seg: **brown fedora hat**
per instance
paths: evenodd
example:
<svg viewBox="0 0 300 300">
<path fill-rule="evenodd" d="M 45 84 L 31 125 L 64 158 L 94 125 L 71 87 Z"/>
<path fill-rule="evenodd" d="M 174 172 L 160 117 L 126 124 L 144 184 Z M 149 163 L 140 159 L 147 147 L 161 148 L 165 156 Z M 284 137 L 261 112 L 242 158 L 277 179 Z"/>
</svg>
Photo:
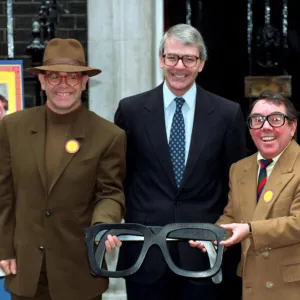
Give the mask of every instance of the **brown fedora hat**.
<svg viewBox="0 0 300 300">
<path fill-rule="evenodd" d="M 45 49 L 43 59 L 43 66 L 33 67 L 27 68 L 26 71 L 36 74 L 40 73 L 44 71 L 69 72 L 82 72 L 89 76 L 94 76 L 100 73 L 101 70 L 89 67 L 86 64 L 84 50 L 80 42 L 74 39 L 68 39 L 52 38 L 48 43 Z"/>
</svg>

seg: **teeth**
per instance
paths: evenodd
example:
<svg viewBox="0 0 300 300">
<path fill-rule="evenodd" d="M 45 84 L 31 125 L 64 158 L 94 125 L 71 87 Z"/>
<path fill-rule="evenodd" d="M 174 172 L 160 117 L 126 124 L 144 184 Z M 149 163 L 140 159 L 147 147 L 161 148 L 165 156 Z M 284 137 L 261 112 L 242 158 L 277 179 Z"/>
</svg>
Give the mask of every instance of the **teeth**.
<svg viewBox="0 0 300 300">
<path fill-rule="evenodd" d="M 262 140 L 265 141 L 270 141 L 275 139 L 275 137 L 262 137 Z"/>
<path fill-rule="evenodd" d="M 173 75 L 177 78 L 181 78 L 180 79 L 185 77 L 185 75 Z"/>
<path fill-rule="evenodd" d="M 66 96 L 70 94 L 71 93 L 56 93 L 60 96 Z"/>
</svg>

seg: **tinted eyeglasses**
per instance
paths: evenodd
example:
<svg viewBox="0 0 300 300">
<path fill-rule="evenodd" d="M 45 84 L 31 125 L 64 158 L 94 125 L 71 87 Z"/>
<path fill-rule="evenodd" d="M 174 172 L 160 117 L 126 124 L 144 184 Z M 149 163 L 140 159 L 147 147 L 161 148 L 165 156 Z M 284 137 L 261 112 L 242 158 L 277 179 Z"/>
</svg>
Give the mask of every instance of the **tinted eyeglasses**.
<svg viewBox="0 0 300 300">
<path fill-rule="evenodd" d="M 54 85 L 58 85 L 61 83 L 63 78 L 64 78 L 68 86 L 76 86 L 80 81 L 82 75 L 79 73 L 69 73 L 66 75 L 61 75 L 58 73 L 57 73 L 53 72 L 55 73 L 50 73 L 44 74 L 44 76 L 49 84 Z"/>
<path fill-rule="evenodd" d="M 181 60 L 182 60 L 183 65 L 186 67 L 190 68 L 195 67 L 199 58 L 199 57 L 192 55 L 186 55 L 180 56 L 176 54 L 168 53 L 169 54 L 165 54 L 161 57 L 163 57 L 163 61 L 165 65 L 170 66 L 176 66 L 180 59 Z"/>
<path fill-rule="evenodd" d="M 282 113 L 273 113 L 266 116 L 257 114 L 250 116 L 247 121 L 248 125 L 250 129 L 258 129 L 262 128 L 266 120 L 272 127 L 280 127 L 284 125 L 285 124 L 285 120 L 288 119 L 289 121 L 289 117 L 286 115 Z"/>
<path fill-rule="evenodd" d="M 222 278 L 221 267 L 224 247 L 218 243 L 226 238 L 226 230 L 214 224 L 200 223 L 179 223 L 169 224 L 163 227 L 157 226 L 146 226 L 139 224 L 131 223 L 117 224 L 97 224 L 89 228 L 85 229 L 85 241 L 88 252 L 88 256 L 91 272 L 93 275 L 116 278 L 131 275 L 138 271 L 144 260 L 149 249 L 154 245 L 158 246 L 162 253 L 166 263 L 171 270 L 178 275 L 193 278 L 198 278 L 211 277 L 215 283 L 221 282 Z M 202 250 L 189 247 L 188 240 L 199 240 L 203 242 L 209 256 L 210 268 L 203 270 L 187 270 L 176 264 L 173 259 L 169 251 L 168 243 L 173 242 L 184 242 L 192 251 L 196 251 L 200 254 Z M 125 243 L 140 243 L 141 245 L 138 249 L 136 259 L 132 264 L 124 269 L 118 269 L 118 265 L 109 266 L 106 262 L 108 255 L 115 258 L 117 253 L 106 253 L 105 243 L 108 235 L 115 235 L 122 242 L 121 251 Z M 217 241 L 216 246 L 213 241 Z M 115 248 L 116 252 L 120 249 Z"/>
</svg>

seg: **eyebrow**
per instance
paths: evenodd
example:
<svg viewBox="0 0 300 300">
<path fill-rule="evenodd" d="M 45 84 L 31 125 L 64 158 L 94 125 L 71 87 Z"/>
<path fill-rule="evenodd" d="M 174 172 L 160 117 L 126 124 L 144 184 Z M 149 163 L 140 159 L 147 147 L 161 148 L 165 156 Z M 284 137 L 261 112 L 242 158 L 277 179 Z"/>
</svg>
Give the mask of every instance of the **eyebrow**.
<svg viewBox="0 0 300 300">
<path fill-rule="evenodd" d="M 193 54 L 184 54 L 182 55 L 171 52 L 167 52 L 169 53 L 165 53 L 165 55 L 176 55 L 180 57 L 187 56 L 193 56 L 197 57 L 197 55 Z"/>
<path fill-rule="evenodd" d="M 252 113 L 254 114 L 250 114 L 250 116 L 268 116 L 266 115 L 264 115 L 260 113 Z M 273 112 L 267 115 L 277 114 L 284 114 L 284 113 L 279 111 L 275 111 Z"/>
</svg>

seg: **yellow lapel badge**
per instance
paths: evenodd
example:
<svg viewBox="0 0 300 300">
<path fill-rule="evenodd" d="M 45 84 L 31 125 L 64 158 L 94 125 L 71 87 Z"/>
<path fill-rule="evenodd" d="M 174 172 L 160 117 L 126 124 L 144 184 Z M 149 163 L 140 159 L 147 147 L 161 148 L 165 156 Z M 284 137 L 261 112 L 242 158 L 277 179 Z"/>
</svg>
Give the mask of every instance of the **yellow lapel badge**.
<svg viewBox="0 0 300 300">
<path fill-rule="evenodd" d="M 78 151 L 80 147 L 79 142 L 77 140 L 73 139 L 69 140 L 68 140 L 65 145 L 65 150 L 69 153 L 73 154 L 77 152 L 78 152 Z"/>
<path fill-rule="evenodd" d="M 267 203 L 271 201 L 272 201 L 274 193 L 272 192 L 274 191 L 269 190 L 265 192 L 263 198 L 263 200 Z"/>
</svg>

